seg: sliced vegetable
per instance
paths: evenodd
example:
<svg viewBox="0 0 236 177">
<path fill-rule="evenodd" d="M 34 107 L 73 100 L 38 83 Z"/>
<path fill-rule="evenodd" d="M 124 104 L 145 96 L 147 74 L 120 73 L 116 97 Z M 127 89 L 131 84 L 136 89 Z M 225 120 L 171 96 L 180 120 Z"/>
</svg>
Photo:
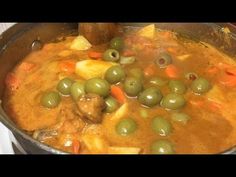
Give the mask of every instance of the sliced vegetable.
<svg viewBox="0 0 236 177">
<path fill-rule="evenodd" d="M 137 35 L 151 39 L 154 39 L 155 33 L 155 25 L 154 24 L 150 24 L 150 25 L 144 27 L 140 29 L 137 33 Z"/>
<path fill-rule="evenodd" d="M 108 147 L 108 154 L 139 154 L 141 150 L 141 148 L 135 147 L 121 147 L 112 146 Z"/>
<path fill-rule="evenodd" d="M 101 52 L 91 51 L 89 52 L 88 53 L 88 57 L 92 59 L 101 59 L 103 54 Z"/>
<path fill-rule="evenodd" d="M 144 72 L 145 76 L 153 76 L 155 74 L 156 68 L 155 64 L 152 64 L 148 65 L 145 69 L 144 67 Z"/>
<path fill-rule="evenodd" d="M 19 69 L 25 71 L 26 72 L 30 72 L 36 65 L 34 63 L 28 62 L 23 62 L 19 65 Z"/>
<path fill-rule="evenodd" d="M 188 54 L 183 54 L 185 55 L 180 55 L 176 57 L 177 59 L 181 61 L 185 61 L 187 59 L 192 55 Z"/>
<path fill-rule="evenodd" d="M 76 63 L 76 74 L 84 79 L 90 79 L 96 77 L 103 77 L 107 69 L 111 67 L 112 66 L 117 65 L 117 63 L 101 61 L 99 60 L 84 60 Z"/>
<path fill-rule="evenodd" d="M 80 142 L 77 140 L 73 140 L 72 145 L 73 153 L 75 154 L 79 154 L 80 146 Z"/>
<path fill-rule="evenodd" d="M 69 73 L 74 73 L 75 71 L 75 69 L 76 61 L 72 60 L 64 60 L 59 62 L 59 67 L 61 71 Z"/>
<path fill-rule="evenodd" d="M 98 135 L 90 134 L 86 134 L 82 136 L 82 140 L 87 148 L 91 153 L 104 153 L 104 151 L 106 151 L 109 146 L 108 142 L 102 137 Z"/>
<path fill-rule="evenodd" d="M 120 64 L 125 64 L 123 65 L 127 64 L 131 64 L 135 62 L 136 58 L 134 56 L 130 56 L 126 57 L 125 56 L 121 56 L 120 59 Z"/>
<path fill-rule="evenodd" d="M 171 78 L 178 78 L 180 75 L 180 71 L 175 65 L 171 64 L 167 66 L 165 70 L 166 75 Z"/>
<path fill-rule="evenodd" d="M 13 91 L 19 88 L 20 84 L 20 80 L 16 77 L 16 75 L 12 73 L 8 73 L 5 80 L 5 83 L 7 87 L 8 88 Z"/>
<path fill-rule="evenodd" d="M 126 100 L 125 95 L 123 91 L 120 87 L 113 85 L 111 87 L 111 94 L 118 102 L 122 104 L 125 103 Z"/>
<path fill-rule="evenodd" d="M 224 72 L 224 74 L 223 72 L 220 76 L 219 74 L 218 81 L 219 83 L 227 87 L 236 87 L 236 75 L 229 74 Z"/>
<path fill-rule="evenodd" d="M 79 36 L 77 37 L 73 40 L 71 44 L 70 49 L 77 50 L 87 50 L 92 47 L 92 46 L 86 38 L 82 36 Z"/>
</svg>

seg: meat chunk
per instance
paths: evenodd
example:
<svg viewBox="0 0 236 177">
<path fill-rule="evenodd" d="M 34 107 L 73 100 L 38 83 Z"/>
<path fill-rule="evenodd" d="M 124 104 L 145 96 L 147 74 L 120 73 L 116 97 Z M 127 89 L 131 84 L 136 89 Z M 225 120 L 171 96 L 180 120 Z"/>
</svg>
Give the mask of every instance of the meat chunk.
<svg viewBox="0 0 236 177">
<path fill-rule="evenodd" d="M 90 94 L 86 94 L 82 96 L 81 96 L 77 102 L 78 109 L 78 113 L 80 116 L 82 118 L 88 121 L 88 122 L 95 123 L 101 123 L 102 119 L 102 111 L 105 107 L 105 102 L 103 98 L 96 94 L 88 93 Z"/>
</svg>

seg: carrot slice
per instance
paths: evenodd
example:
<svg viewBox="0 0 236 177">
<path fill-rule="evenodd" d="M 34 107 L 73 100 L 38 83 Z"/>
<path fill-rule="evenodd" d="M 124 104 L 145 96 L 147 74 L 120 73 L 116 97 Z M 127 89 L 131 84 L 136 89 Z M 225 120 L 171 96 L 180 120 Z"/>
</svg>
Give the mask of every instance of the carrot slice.
<svg viewBox="0 0 236 177">
<path fill-rule="evenodd" d="M 74 140 L 72 144 L 73 152 L 74 154 L 78 154 L 80 149 L 80 142 L 78 140 Z"/>
<path fill-rule="evenodd" d="M 33 63 L 27 62 L 23 62 L 19 65 L 19 69 L 27 72 L 31 71 L 35 66 L 35 64 Z"/>
<path fill-rule="evenodd" d="M 210 110 L 214 112 L 217 111 L 222 108 L 222 105 L 218 103 L 211 101 L 210 100 L 208 106 Z"/>
<path fill-rule="evenodd" d="M 59 64 L 60 70 L 66 72 L 71 73 L 75 72 L 75 68 L 76 62 L 73 60 L 63 60 L 65 61 L 61 61 Z"/>
<path fill-rule="evenodd" d="M 123 91 L 120 87 L 113 85 L 111 87 L 111 95 L 116 99 L 117 99 L 118 102 L 122 104 L 125 103 L 126 97 L 125 99 L 125 95 Z"/>
<path fill-rule="evenodd" d="M 10 89 L 14 91 L 14 90 L 18 89 L 19 85 L 20 85 L 20 81 L 19 80 L 13 73 L 8 73 L 10 74 L 7 74 L 5 81 L 6 86 Z"/>
<path fill-rule="evenodd" d="M 236 87 L 236 76 L 234 75 L 229 74 L 225 73 L 223 74 L 221 74 L 218 79 L 219 83 L 220 83 L 225 86 L 230 87 Z"/>
<path fill-rule="evenodd" d="M 206 70 L 207 73 L 212 75 L 216 74 L 219 70 L 217 67 L 213 66 L 209 68 Z"/>
<path fill-rule="evenodd" d="M 231 68 L 226 68 L 225 72 L 230 75 L 232 75 L 236 76 L 236 67 L 229 67 Z"/>
<path fill-rule="evenodd" d="M 92 51 L 88 52 L 88 54 L 89 58 L 94 59 L 98 59 L 102 58 L 102 53 L 101 52 Z"/>
<path fill-rule="evenodd" d="M 147 66 L 144 70 L 145 77 L 146 76 L 151 76 L 155 74 L 155 72 L 156 66 L 153 64 L 151 64 Z"/>
<path fill-rule="evenodd" d="M 165 70 L 166 75 L 171 78 L 178 78 L 180 75 L 180 71 L 175 65 L 171 64 L 170 66 L 169 64 Z"/>
</svg>

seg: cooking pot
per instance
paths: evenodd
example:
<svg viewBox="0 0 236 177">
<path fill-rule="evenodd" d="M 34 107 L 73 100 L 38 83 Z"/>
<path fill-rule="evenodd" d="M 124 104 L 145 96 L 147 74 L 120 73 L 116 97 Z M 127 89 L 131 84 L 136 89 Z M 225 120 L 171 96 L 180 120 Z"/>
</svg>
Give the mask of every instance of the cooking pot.
<svg viewBox="0 0 236 177">
<path fill-rule="evenodd" d="M 11 130 L 16 139 L 26 152 L 30 154 L 62 154 L 67 153 L 39 142 L 34 139 L 25 132 L 16 126 L 5 112 L 2 105 L 2 99 L 5 86 L 4 81 L 7 73 L 12 70 L 17 63 L 33 50 L 40 49 L 43 44 L 54 41 L 60 37 L 71 35 L 77 35 L 78 23 L 20 23 L 13 26 L 3 33 L 0 37 L 0 107 L 0 120 L 7 128 Z M 212 45 L 234 58 L 236 55 L 236 27 L 228 23 L 218 23 L 214 24 L 210 23 L 155 23 L 157 28 L 171 30 L 177 32 L 182 36 L 193 40 L 206 42 Z M 135 27 L 147 25 L 147 23 L 122 23 L 122 25 Z M 236 153 L 236 146 L 221 153 L 225 154 Z"/>
</svg>

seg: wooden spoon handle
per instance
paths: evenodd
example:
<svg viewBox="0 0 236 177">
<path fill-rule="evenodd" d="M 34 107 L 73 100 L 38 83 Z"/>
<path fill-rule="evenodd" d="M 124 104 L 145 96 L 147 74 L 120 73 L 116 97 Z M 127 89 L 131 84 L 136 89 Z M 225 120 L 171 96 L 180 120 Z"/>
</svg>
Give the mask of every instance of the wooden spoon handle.
<svg viewBox="0 0 236 177">
<path fill-rule="evenodd" d="M 119 25 L 115 23 L 79 23 L 79 34 L 84 36 L 91 44 L 96 45 L 108 42 L 109 41 L 116 35 L 120 32 L 120 28 L 121 29 Z"/>
</svg>

